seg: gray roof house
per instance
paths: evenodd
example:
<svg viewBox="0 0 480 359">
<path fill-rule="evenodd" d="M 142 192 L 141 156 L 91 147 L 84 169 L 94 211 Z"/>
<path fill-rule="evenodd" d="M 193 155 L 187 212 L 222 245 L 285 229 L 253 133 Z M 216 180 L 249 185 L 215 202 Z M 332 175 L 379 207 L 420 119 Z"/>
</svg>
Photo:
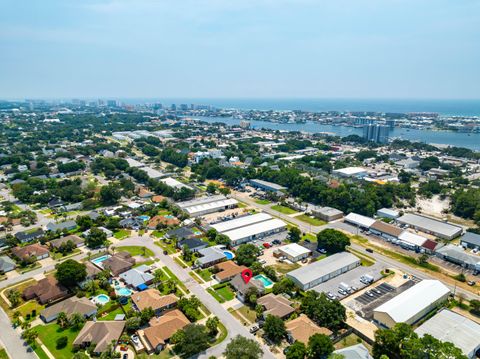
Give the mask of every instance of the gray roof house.
<svg viewBox="0 0 480 359">
<path fill-rule="evenodd" d="M 57 303 L 44 309 L 40 314 L 41 319 L 46 323 L 48 323 L 58 318 L 58 313 L 63 312 L 69 316 L 75 313 L 78 313 L 82 315 L 86 318 L 94 316 L 97 312 L 97 307 L 95 304 L 85 297 L 79 298 L 74 296 Z"/>
<path fill-rule="evenodd" d="M 131 269 L 119 275 L 120 279 L 124 282 L 129 286 L 137 289 L 141 289 L 142 285 L 148 286 L 153 280 L 154 276 L 150 272 L 150 267 L 146 265 L 141 265 Z"/>
<path fill-rule="evenodd" d="M 238 274 L 231 280 L 231 284 L 237 292 L 237 296 L 241 301 L 245 301 L 245 296 L 251 288 L 256 288 L 258 292 L 259 292 L 261 296 L 265 291 L 265 289 L 263 283 L 259 280 L 253 278 L 247 283 L 246 284 L 241 275 L 242 274 Z"/>
<path fill-rule="evenodd" d="M 13 270 L 16 268 L 16 264 L 15 263 L 12 259 L 7 256 L 0 256 L 0 273 L 5 273 Z"/>
<path fill-rule="evenodd" d="M 72 220 L 71 220 L 66 221 L 57 223 L 51 222 L 46 225 L 46 230 L 54 232 L 59 231 L 67 230 L 68 231 L 75 229 L 77 226 L 76 222 Z"/>
<path fill-rule="evenodd" d="M 470 232 L 466 232 L 460 239 L 460 242 L 462 246 L 469 248 L 480 248 L 480 234 L 478 234 Z"/>
<path fill-rule="evenodd" d="M 42 237 L 44 236 L 44 232 L 43 229 L 39 228 L 40 229 L 26 231 L 20 232 L 15 233 L 15 238 L 21 242 L 22 243 L 24 243 L 29 242 Z"/>
<path fill-rule="evenodd" d="M 200 265 L 202 267 L 208 267 L 218 263 L 226 259 L 226 256 L 223 251 L 218 248 L 214 247 L 208 247 L 196 251 L 202 256 L 196 260 L 196 264 Z"/>
<path fill-rule="evenodd" d="M 373 359 L 368 350 L 363 344 L 359 344 L 344 348 L 334 351 L 335 354 L 339 354 L 343 356 L 344 359 Z"/>
</svg>

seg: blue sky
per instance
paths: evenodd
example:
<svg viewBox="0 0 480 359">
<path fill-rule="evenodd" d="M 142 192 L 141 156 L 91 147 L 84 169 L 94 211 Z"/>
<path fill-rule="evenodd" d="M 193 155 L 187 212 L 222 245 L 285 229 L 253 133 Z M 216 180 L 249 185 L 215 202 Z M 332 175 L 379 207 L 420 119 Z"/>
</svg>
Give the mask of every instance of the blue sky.
<svg viewBox="0 0 480 359">
<path fill-rule="evenodd" d="M 166 0 L 1 0 L 0 5 L 0 98 L 42 97 L 47 98 L 93 97 L 168 98 L 180 97 L 199 98 L 297 98 L 480 98 L 480 1 L 473 0 Z"/>
</svg>

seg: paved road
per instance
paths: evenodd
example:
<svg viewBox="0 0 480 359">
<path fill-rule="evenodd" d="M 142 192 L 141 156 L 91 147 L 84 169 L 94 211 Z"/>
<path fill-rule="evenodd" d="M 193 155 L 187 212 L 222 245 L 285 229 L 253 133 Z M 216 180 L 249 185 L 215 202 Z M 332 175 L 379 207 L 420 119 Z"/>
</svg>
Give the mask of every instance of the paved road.
<svg viewBox="0 0 480 359">
<path fill-rule="evenodd" d="M 203 359 L 211 357 L 209 356 L 221 357 L 228 343 L 235 336 L 240 335 L 248 338 L 255 339 L 254 336 L 219 303 L 200 285 L 188 274 L 188 270 L 181 267 L 169 256 L 163 254 L 163 250 L 153 243 L 153 239 L 146 237 L 133 237 L 121 241 L 121 245 L 145 246 L 154 252 L 155 256 L 161 260 L 186 286 L 192 294 L 196 295 L 212 314 L 218 317 L 228 330 L 228 336 L 222 343 L 209 349 L 205 352 L 200 354 L 198 358 Z M 264 353 L 263 358 L 275 358 L 267 346 L 262 346 Z"/>
<path fill-rule="evenodd" d="M 333 222 L 320 226 L 312 226 L 298 219 L 280 213 L 270 208 L 270 205 L 262 205 L 257 203 L 245 194 L 236 192 L 231 196 L 252 206 L 260 208 L 265 212 L 290 222 L 296 225 L 304 232 L 308 232 L 317 233 L 327 228 L 332 228 L 344 230 L 352 234 L 357 234 L 369 240 L 373 239 L 357 231 L 357 228 L 346 223 L 342 222 Z M 402 263 L 376 252 L 372 253 L 367 254 L 375 259 L 380 263 L 390 267 L 398 268 L 404 272 L 415 276 L 422 279 L 437 279 L 437 278 L 411 266 Z M 476 294 L 457 286 L 441 281 L 452 290 L 465 296 L 466 299 L 480 299 L 480 295 Z M 364 252 L 365 248 L 359 245 L 352 244 L 351 247 L 359 251 Z"/>
</svg>

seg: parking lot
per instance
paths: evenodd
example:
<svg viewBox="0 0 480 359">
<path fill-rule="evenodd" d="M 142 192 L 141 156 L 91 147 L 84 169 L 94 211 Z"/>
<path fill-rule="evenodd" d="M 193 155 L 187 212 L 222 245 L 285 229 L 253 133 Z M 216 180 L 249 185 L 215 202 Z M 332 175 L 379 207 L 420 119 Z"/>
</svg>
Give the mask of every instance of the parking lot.
<svg viewBox="0 0 480 359">
<path fill-rule="evenodd" d="M 413 277 L 397 288 L 387 283 L 382 283 L 376 286 L 372 286 L 362 294 L 345 304 L 359 315 L 367 320 L 371 320 L 373 317 L 373 310 L 411 287 L 420 281 L 420 279 Z"/>
<path fill-rule="evenodd" d="M 351 294 L 343 295 L 338 292 L 340 283 L 344 283 L 351 287 L 356 287 L 357 291 L 368 286 L 359 280 L 363 275 L 371 275 L 374 279 L 376 281 L 382 278 L 381 271 L 386 268 L 382 264 L 376 263 L 371 266 L 367 267 L 361 266 L 354 269 L 329 280 L 326 282 L 322 283 L 312 289 L 318 292 L 331 293 L 335 295 L 339 299 L 343 299 Z"/>
</svg>

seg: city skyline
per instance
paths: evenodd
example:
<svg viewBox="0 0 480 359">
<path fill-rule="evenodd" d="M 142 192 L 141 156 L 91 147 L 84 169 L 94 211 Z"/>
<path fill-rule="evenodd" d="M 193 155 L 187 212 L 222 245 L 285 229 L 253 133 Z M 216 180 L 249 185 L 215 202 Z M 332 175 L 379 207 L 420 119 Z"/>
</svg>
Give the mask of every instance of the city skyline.
<svg viewBox="0 0 480 359">
<path fill-rule="evenodd" d="M 402 1 L 386 2 L 375 0 L 329 2 L 305 0 L 299 1 L 245 1 L 241 2 L 208 0 L 198 1 L 184 0 L 175 2 L 142 0 L 131 3 L 123 0 L 78 2 L 50 0 L 42 2 L 27 1 L 20 3 L 5 0 L 0 7 L 0 48 L 3 55 L 0 61 L 0 98 L 93 98 L 97 97 L 130 98 L 365 98 L 480 99 L 478 64 L 480 60 L 480 51 L 476 45 L 479 36 L 480 6 L 479 1 Z"/>
</svg>

